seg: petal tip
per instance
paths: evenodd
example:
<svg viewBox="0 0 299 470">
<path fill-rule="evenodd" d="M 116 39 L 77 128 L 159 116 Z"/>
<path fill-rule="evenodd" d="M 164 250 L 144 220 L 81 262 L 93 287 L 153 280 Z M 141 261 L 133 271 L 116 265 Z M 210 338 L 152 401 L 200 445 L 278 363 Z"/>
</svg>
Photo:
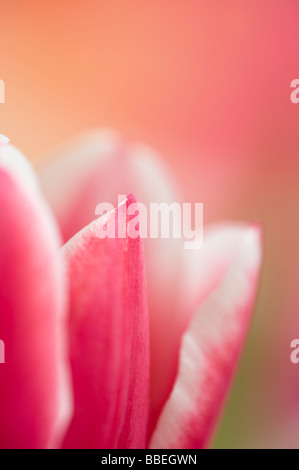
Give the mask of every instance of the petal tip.
<svg viewBox="0 0 299 470">
<path fill-rule="evenodd" d="M 2 134 L 0 134 L 0 146 L 8 144 L 10 140 L 9 138 Z"/>
<path fill-rule="evenodd" d="M 1 145 L 0 141 L 0 169 L 4 171 L 5 173 L 10 175 L 20 184 L 35 191 L 38 187 L 37 180 L 35 176 L 34 171 L 29 161 L 17 148 L 12 145 L 8 143 Z"/>
<path fill-rule="evenodd" d="M 127 195 L 126 199 L 126 203 L 127 207 L 131 204 L 138 202 L 136 200 L 136 199 L 133 194 L 131 194 L 131 193 Z"/>
<path fill-rule="evenodd" d="M 263 230 L 263 229 L 262 225 L 258 223 L 252 223 L 247 229 L 244 238 L 244 242 L 248 247 L 248 251 L 255 252 L 259 261 L 261 257 L 262 246 Z"/>
</svg>

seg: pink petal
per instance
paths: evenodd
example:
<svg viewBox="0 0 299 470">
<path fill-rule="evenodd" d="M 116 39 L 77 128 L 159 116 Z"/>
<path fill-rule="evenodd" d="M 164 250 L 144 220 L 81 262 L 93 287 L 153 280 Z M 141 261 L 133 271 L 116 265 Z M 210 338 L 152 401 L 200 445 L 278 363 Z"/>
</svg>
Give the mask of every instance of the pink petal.
<svg viewBox="0 0 299 470">
<path fill-rule="evenodd" d="M 204 297 L 217 286 L 227 269 L 235 253 L 236 243 L 239 239 L 241 228 L 228 227 L 204 231 L 204 247 L 199 250 L 185 250 L 180 240 L 164 239 L 144 239 L 145 251 L 150 332 L 151 368 L 151 388 L 149 434 L 153 431 L 159 415 L 172 389 L 177 373 L 180 346 L 182 334 L 187 328 L 195 310 Z M 59 219 L 66 238 L 94 218 L 94 211 L 97 204 L 103 201 L 115 203 L 118 194 L 134 193 L 139 201 L 149 207 L 149 202 L 162 202 L 171 203 L 179 200 L 169 174 L 156 157 L 155 153 L 142 145 L 128 144 L 115 133 L 102 131 L 82 138 L 58 152 L 58 159 L 51 161 L 43 171 L 41 175 L 43 187 L 53 209 Z"/>
<path fill-rule="evenodd" d="M 0 364 L 0 447 L 5 448 L 39 448 L 57 446 L 60 442 L 69 418 L 70 404 L 65 344 L 65 309 L 66 305 L 65 282 L 59 251 L 60 240 L 52 217 L 39 192 L 35 178 L 28 163 L 20 153 L 11 145 L 3 144 L 0 148 L 0 205 L 1 209 L 0 226 L 1 249 L 0 254 L 0 337 L 5 345 L 5 364 Z"/>
<path fill-rule="evenodd" d="M 155 346 L 152 350 L 152 358 L 155 373 L 152 377 L 151 415 L 150 420 L 150 434 L 153 430 L 164 405 L 172 390 L 178 370 L 179 355 L 182 336 L 186 330 L 196 310 L 206 297 L 218 287 L 220 283 L 236 255 L 236 251 L 245 229 L 240 225 L 213 226 L 204 230 L 204 243 L 200 250 L 187 250 L 183 248 L 183 244 L 179 247 L 178 252 L 180 258 L 177 268 L 180 272 L 180 281 L 168 299 L 168 308 L 164 309 L 163 314 L 152 318 L 151 332 L 155 342 Z M 165 331 L 167 331 L 167 339 L 165 339 Z"/>
<path fill-rule="evenodd" d="M 200 304 L 182 340 L 178 375 L 173 390 L 160 416 L 150 444 L 152 448 L 200 448 L 205 446 L 210 438 L 215 424 L 220 412 L 234 371 L 237 363 L 247 330 L 255 294 L 258 273 L 260 262 L 260 234 L 257 228 L 251 227 L 243 229 L 236 247 L 235 254 L 225 274 L 216 288 L 210 290 L 208 295 Z"/>
<path fill-rule="evenodd" d="M 101 131 L 81 137 L 58 151 L 58 159 L 49 158 L 51 162 L 40 172 L 42 186 L 51 206 L 59 221 L 65 240 L 94 219 L 96 206 L 101 202 L 110 202 L 116 206 L 118 194 L 127 194 L 133 192 L 137 199 L 149 208 L 149 203 L 160 202 L 172 203 L 178 200 L 170 175 L 152 150 L 141 144 L 129 144 L 113 131 Z M 144 239 L 150 328 L 151 370 L 151 422 L 155 422 L 170 391 L 175 377 L 178 354 L 178 347 L 182 332 L 181 325 L 181 310 L 177 313 L 177 293 L 181 282 L 180 267 L 183 248 L 180 240 L 164 239 Z M 165 331 L 169 332 L 166 340 Z"/>
<path fill-rule="evenodd" d="M 67 243 L 63 249 L 64 258 L 69 271 L 71 300 L 69 324 L 70 338 L 70 357 L 73 377 L 75 413 L 64 443 L 65 448 L 128 448 L 145 447 L 148 412 L 149 372 L 148 325 L 142 244 L 140 238 L 98 238 L 96 230 L 101 218 L 89 225 Z M 124 213 L 127 204 L 133 200 L 131 196 L 126 202 L 104 216 L 107 222 L 115 221 L 117 227 L 118 214 Z"/>
</svg>

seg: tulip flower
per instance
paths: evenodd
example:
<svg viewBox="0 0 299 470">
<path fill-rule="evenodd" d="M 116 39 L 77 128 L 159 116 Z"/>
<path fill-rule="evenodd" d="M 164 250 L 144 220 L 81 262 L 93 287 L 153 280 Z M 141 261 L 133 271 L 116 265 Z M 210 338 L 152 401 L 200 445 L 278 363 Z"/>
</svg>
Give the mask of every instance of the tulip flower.
<svg viewBox="0 0 299 470">
<path fill-rule="evenodd" d="M 40 172 L 40 186 L 27 160 L 12 146 L 3 139 L 0 148 L 0 228 L 1 240 L 0 337 L 5 343 L 5 364 L 0 364 L 1 387 L 0 392 L 0 447 L 127 448 L 201 448 L 209 445 L 227 395 L 247 333 L 255 299 L 261 256 L 261 239 L 259 226 L 252 224 L 225 224 L 205 229 L 203 246 L 198 250 L 185 250 L 181 239 L 107 238 L 97 237 L 95 207 L 102 201 L 115 203 L 119 194 L 133 194 L 141 203 L 177 201 L 176 193 L 170 176 L 153 151 L 144 146 L 125 142 L 116 134 L 107 131 L 88 135 L 61 149 Z M 119 212 L 136 199 L 129 195 L 126 201 L 104 216 L 117 224 Z M 131 220 L 126 211 L 126 224 Z"/>
</svg>

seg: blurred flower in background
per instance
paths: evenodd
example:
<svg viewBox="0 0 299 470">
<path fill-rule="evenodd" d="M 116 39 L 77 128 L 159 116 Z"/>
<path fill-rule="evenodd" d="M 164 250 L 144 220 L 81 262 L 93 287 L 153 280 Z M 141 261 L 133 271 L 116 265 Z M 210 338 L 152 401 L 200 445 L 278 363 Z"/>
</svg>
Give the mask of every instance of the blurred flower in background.
<svg viewBox="0 0 299 470">
<path fill-rule="evenodd" d="M 290 82 L 298 76 L 299 36 L 297 24 L 299 4 L 294 0 L 212 2 L 191 0 L 187 2 L 173 1 L 158 2 L 116 1 L 52 2 L 22 1 L 8 2 L 0 0 L 0 77 L 5 83 L 6 103 L 0 105 L 1 132 L 9 136 L 37 165 L 49 156 L 40 157 L 46 149 L 65 138 L 88 128 L 102 126 L 116 128 L 128 139 L 146 142 L 160 153 L 179 180 L 184 201 L 204 202 L 206 223 L 222 219 L 259 221 L 264 227 L 265 258 L 259 299 L 246 353 L 215 446 L 223 447 L 297 446 L 299 429 L 298 390 L 297 369 L 290 361 L 290 340 L 299 336 L 297 280 L 299 273 L 298 239 L 299 229 L 297 210 L 299 202 L 298 169 L 299 134 L 297 130 L 299 106 L 290 102 Z"/>
</svg>

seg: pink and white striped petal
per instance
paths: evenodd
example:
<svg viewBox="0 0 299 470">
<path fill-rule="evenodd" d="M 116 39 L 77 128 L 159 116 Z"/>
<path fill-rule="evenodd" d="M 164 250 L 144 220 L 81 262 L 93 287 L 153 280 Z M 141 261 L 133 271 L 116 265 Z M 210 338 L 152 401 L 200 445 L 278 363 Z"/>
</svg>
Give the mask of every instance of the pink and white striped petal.
<svg viewBox="0 0 299 470">
<path fill-rule="evenodd" d="M 84 228 L 63 247 L 63 253 L 70 280 L 70 296 L 71 300 L 69 321 L 70 355 L 74 389 L 75 413 L 64 442 L 64 448 L 136 448 L 145 446 L 147 429 L 149 390 L 149 338 L 143 254 L 141 238 L 98 238 L 98 223 L 116 224 L 114 229 L 118 229 L 118 217 L 126 217 L 126 208 L 129 203 L 134 201 L 131 195 L 124 203 Z M 124 219 L 127 225 L 131 219 L 131 215 Z"/>
<path fill-rule="evenodd" d="M 235 254 L 221 280 L 213 290 L 209 289 L 208 295 L 202 300 L 195 313 L 187 330 L 183 336 L 180 354 L 178 374 L 172 392 L 163 409 L 151 439 L 150 448 L 201 448 L 207 445 L 220 412 L 243 345 L 249 322 L 255 295 L 261 255 L 260 240 L 260 230 L 255 227 L 247 227 L 242 230 L 236 243 Z"/>
<path fill-rule="evenodd" d="M 55 159 L 52 155 L 47 156 L 48 162 L 40 173 L 42 188 L 59 222 L 65 240 L 89 223 L 95 218 L 95 207 L 102 202 L 117 204 L 117 195 L 134 193 L 136 199 L 147 207 L 149 213 L 150 203 L 174 203 L 178 198 L 171 175 L 153 150 L 142 144 L 127 142 L 114 131 L 103 130 L 93 132 L 77 138 L 57 151 Z M 182 332 L 181 326 L 182 320 L 180 316 L 182 312 L 177 310 L 178 300 L 177 294 L 180 288 L 182 255 L 183 247 L 180 239 L 144 239 L 145 262 L 149 313 L 151 361 L 151 423 L 155 421 L 172 387 L 177 365 L 178 347 Z M 165 331 L 168 331 L 167 341 L 165 337 Z M 185 305 L 182 313 L 186 312 Z"/>
<path fill-rule="evenodd" d="M 5 363 L 0 365 L 0 448 L 34 448 L 55 447 L 59 445 L 68 423 L 71 409 L 71 400 L 67 362 L 65 318 L 67 301 L 66 296 L 66 281 L 59 251 L 60 241 L 56 225 L 39 191 L 35 177 L 28 162 L 15 148 L 2 140 L 0 147 L 0 239 L 1 243 L 0 258 L 0 337 L 5 346 Z"/>
</svg>

